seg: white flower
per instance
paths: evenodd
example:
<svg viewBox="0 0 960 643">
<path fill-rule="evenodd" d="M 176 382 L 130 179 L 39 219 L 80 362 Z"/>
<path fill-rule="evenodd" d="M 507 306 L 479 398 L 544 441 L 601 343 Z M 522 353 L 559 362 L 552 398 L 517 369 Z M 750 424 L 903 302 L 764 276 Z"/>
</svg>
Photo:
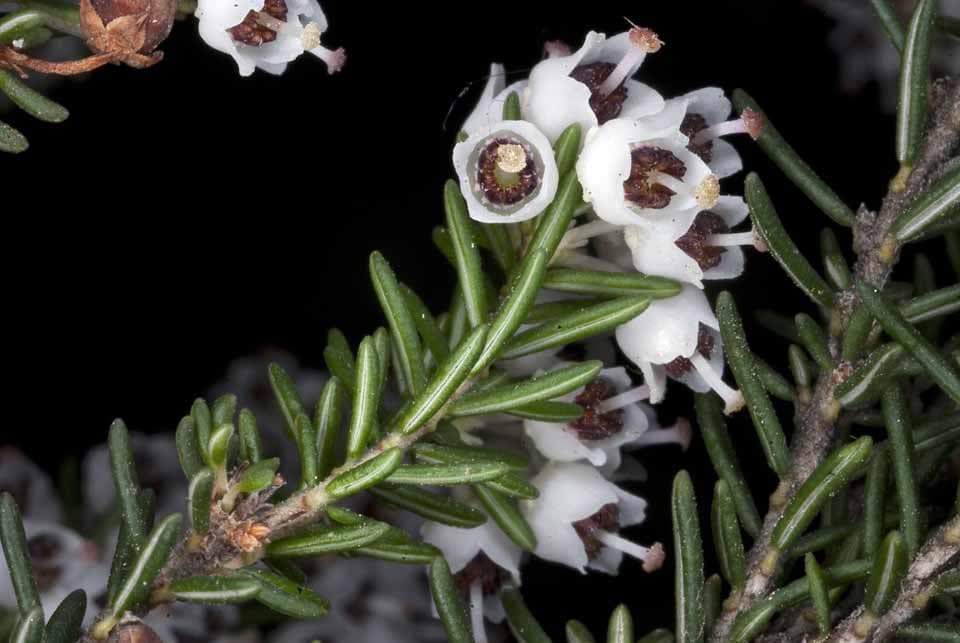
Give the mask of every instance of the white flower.
<svg viewBox="0 0 960 643">
<path fill-rule="evenodd" d="M 61 521 L 61 510 L 60 501 L 49 476 L 17 449 L 5 446 L 0 448 L 0 490 L 11 493 L 22 516 L 35 521 L 55 523 Z"/>
<path fill-rule="evenodd" d="M 713 208 L 697 214 L 688 230 L 680 232 L 672 228 L 667 235 L 656 227 L 626 226 L 623 230 L 623 237 L 631 253 L 633 265 L 637 270 L 643 273 L 676 279 L 703 288 L 702 279 L 731 279 L 740 275 L 744 268 L 744 254 L 738 245 L 750 245 L 763 249 L 763 244 L 752 231 L 741 233 L 728 232 L 748 216 L 748 208 L 744 200 L 737 196 L 721 196 Z"/>
<path fill-rule="evenodd" d="M 558 399 L 562 401 L 580 403 L 586 410 L 582 417 L 567 424 L 534 420 L 524 420 L 524 429 L 538 451 L 552 461 L 567 462 L 586 460 L 609 475 L 620 466 L 620 448 L 637 440 L 648 430 L 649 422 L 639 403 L 648 397 L 647 386 L 634 387 L 624 367 L 603 369 L 597 379 L 585 386 Z"/>
<path fill-rule="evenodd" d="M 570 566 L 584 573 L 588 567 L 616 575 L 624 553 L 643 561 L 645 571 L 652 571 L 660 567 L 664 558 L 663 548 L 658 542 L 649 548 L 632 543 L 617 534 L 619 528 L 641 523 L 645 518 L 646 501 L 624 491 L 608 480 L 590 465 L 578 463 L 549 464 L 532 481 L 541 494 L 537 499 L 521 502 L 521 508 L 537 538 L 537 546 L 534 553 L 538 557 Z"/>
<path fill-rule="evenodd" d="M 682 382 L 695 391 L 704 392 L 712 389 L 723 398 L 726 404 L 725 411 L 728 415 L 743 407 L 743 398 L 739 391 L 731 388 L 723 382 L 723 353 L 718 321 L 702 291 L 691 285 L 684 285 L 678 295 L 669 298 L 654 300 L 645 311 L 616 330 L 616 339 L 623 353 L 640 368 L 651 391 L 651 402 L 656 403 L 664 398 L 666 374 Z"/>
<path fill-rule="evenodd" d="M 71 530 L 53 523 L 37 522 L 26 519 L 23 523 L 33 570 L 36 578 L 44 613 L 49 616 L 70 593 L 81 588 L 87 593 L 88 601 L 92 602 L 106 591 L 109 564 L 100 559 L 96 545 L 92 542 L 84 539 Z M 16 606 L 16 599 L 3 552 L 0 548 L 0 606 Z M 88 625 L 95 616 L 95 610 L 87 610 L 85 621 Z"/>
<path fill-rule="evenodd" d="M 470 218 L 485 223 L 509 223 L 527 220 L 540 214 L 554 198 L 558 183 L 558 172 L 550 142 L 534 125 L 525 121 L 500 121 L 485 126 L 471 133 L 467 139 L 456 144 L 453 151 L 453 163 L 459 178 L 461 191 L 466 201 Z"/>
<path fill-rule="evenodd" d="M 739 118 L 727 120 L 733 107 L 721 88 L 708 87 L 693 91 L 668 103 L 678 102 L 686 105 L 686 113 L 680 131 L 690 139 L 689 149 L 705 161 L 717 176 L 722 179 L 742 170 L 742 161 L 734 147 L 720 138 L 734 134 L 746 133 L 756 140 L 762 132 L 763 124 L 762 116 L 750 108 L 745 109 Z"/>
<path fill-rule="evenodd" d="M 505 71 L 503 65 L 496 63 L 491 63 L 489 70 L 489 75 L 482 94 L 473 110 L 465 120 L 461 128 L 460 138 L 467 138 L 470 134 L 502 120 L 502 102 L 494 109 L 494 102 L 504 89 L 505 81 Z"/>
<path fill-rule="evenodd" d="M 719 195 L 718 179 L 701 159 L 687 149 L 688 139 L 678 130 L 686 111 L 683 102 L 673 102 L 657 115 L 640 119 L 616 119 L 609 121 L 590 133 L 576 166 L 586 201 L 590 202 L 597 216 L 604 221 L 617 225 L 655 226 L 664 232 L 688 229 L 696 214 L 715 205 Z"/>
<path fill-rule="evenodd" d="M 655 90 L 631 78 L 639 68 L 647 54 L 657 51 L 662 44 L 654 33 L 648 29 L 635 28 L 608 39 L 602 34 L 589 31 L 581 48 L 571 55 L 550 57 L 537 64 L 531 71 L 528 83 L 517 88 L 523 90 L 522 111 L 524 118 L 535 124 L 554 142 L 568 126 L 577 123 L 584 134 L 594 127 L 616 117 L 635 118 L 657 113 L 664 107 L 664 100 Z"/>
<path fill-rule="evenodd" d="M 523 552 L 496 525 L 491 519 L 479 527 L 464 529 L 428 522 L 421 529 L 423 540 L 435 546 L 443 552 L 452 572 L 468 590 L 471 619 L 475 636 L 478 642 L 485 641 L 484 618 L 493 622 L 502 622 L 505 616 L 498 594 L 508 577 L 513 586 L 520 586 L 519 565 Z"/>
<path fill-rule="evenodd" d="M 321 35 L 328 27 L 327 19 L 316 0 L 199 0 L 195 16 L 199 19 L 199 34 L 208 45 L 233 57 L 238 64 L 240 76 L 250 76 L 257 67 L 273 74 L 282 74 L 288 64 L 306 51 L 326 62 L 329 73 L 339 72 L 345 61 L 344 49 L 331 50 L 319 44 Z"/>
</svg>

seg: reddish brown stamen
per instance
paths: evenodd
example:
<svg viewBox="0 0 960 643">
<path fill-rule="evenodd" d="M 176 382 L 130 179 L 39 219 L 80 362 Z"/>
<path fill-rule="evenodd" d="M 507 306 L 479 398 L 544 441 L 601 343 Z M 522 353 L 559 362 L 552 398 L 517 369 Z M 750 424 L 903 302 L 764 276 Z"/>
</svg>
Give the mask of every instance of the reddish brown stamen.
<svg viewBox="0 0 960 643">
<path fill-rule="evenodd" d="M 709 360 L 714 347 L 714 339 L 712 335 L 704 325 L 700 323 L 696 351 Z M 679 357 L 664 365 L 667 374 L 674 378 L 679 378 L 690 371 L 693 367 L 689 359 L 684 357 Z"/>
<path fill-rule="evenodd" d="M 690 140 L 687 149 L 698 156 L 706 163 L 710 163 L 712 159 L 713 145 L 713 140 L 709 139 L 699 144 L 694 143 L 697 134 L 708 127 L 706 120 L 703 116 L 697 113 L 687 113 L 680 126 L 681 133 L 687 136 Z"/>
<path fill-rule="evenodd" d="M 603 531 L 610 532 L 616 532 L 619 527 L 619 510 L 615 502 L 602 506 L 598 512 L 582 520 L 574 522 L 573 526 L 583 542 L 588 559 L 593 560 L 597 556 L 604 545 L 599 538 L 599 532 Z"/>
<path fill-rule="evenodd" d="M 710 235 L 729 232 L 729 228 L 720 216 L 705 210 L 697 215 L 688 231 L 676 241 L 675 245 L 696 261 L 700 268 L 704 271 L 717 266 L 721 262 L 722 256 L 726 251 L 725 247 L 709 245 Z"/>
<path fill-rule="evenodd" d="M 477 165 L 477 182 L 489 202 L 496 205 L 508 206 L 516 204 L 534 192 L 538 186 L 539 179 L 533 153 L 529 146 L 520 141 L 506 138 L 497 138 L 486 146 L 479 155 Z M 521 146 L 526 154 L 526 162 L 521 171 L 516 173 L 516 181 L 509 185 L 505 185 L 498 176 L 499 172 L 498 167 L 500 160 L 498 153 L 499 148 L 506 145 Z"/>
<path fill-rule="evenodd" d="M 686 165 L 670 151 L 655 147 L 638 147 L 631 152 L 632 163 L 630 176 L 624 183 L 625 196 L 628 200 L 642 208 L 660 209 L 667 206 L 675 192 L 669 188 L 658 183 L 650 180 L 650 173 L 657 172 L 666 174 L 681 181 L 686 171 Z"/>
<path fill-rule="evenodd" d="M 584 408 L 584 414 L 569 423 L 569 428 L 576 433 L 578 438 L 582 440 L 599 440 L 607 438 L 621 431 L 623 427 L 623 409 L 617 409 L 603 413 L 598 413 L 597 407 L 602 401 L 614 396 L 618 392 L 612 382 L 602 377 L 594 380 L 586 385 L 581 393 L 575 398 L 575 402 Z"/>
<path fill-rule="evenodd" d="M 496 594 L 511 577 L 509 572 L 492 561 L 482 550 L 462 569 L 453 577 L 458 588 L 465 597 L 469 596 L 470 588 L 474 583 L 479 582 L 484 595 Z"/>
<path fill-rule="evenodd" d="M 575 68 L 570 76 L 588 87 L 591 93 L 589 104 L 598 119 L 598 124 L 602 124 L 619 116 L 623 105 L 628 95 L 626 84 L 622 84 L 610 93 L 605 95 L 600 91 L 600 87 L 617 66 L 611 63 L 597 62 Z"/>
<path fill-rule="evenodd" d="M 260 23 L 258 16 L 262 13 L 281 21 L 286 21 L 288 10 L 285 0 L 266 0 L 261 12 L 249 11 L 241 23 L 227 30 L 235 41 L 250 46 L 256 46 L 275 41 L 277 36 L 276 31 Z"/>
</svg>

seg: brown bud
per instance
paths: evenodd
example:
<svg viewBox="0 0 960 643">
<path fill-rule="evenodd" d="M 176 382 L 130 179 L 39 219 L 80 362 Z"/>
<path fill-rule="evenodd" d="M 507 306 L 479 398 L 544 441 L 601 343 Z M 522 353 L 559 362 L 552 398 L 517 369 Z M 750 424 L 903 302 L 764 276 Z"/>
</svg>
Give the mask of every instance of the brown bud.
<svg viewBox="0 0 960 643">
<path fill-rule="evenodd" d="M 155 50 L 168 37 L 175 19 L 178 4 L 177 0 L 80 0 L 80 22 L 89 47 L 96 53 L 112 56 L 115 60 L 136 68 L 149 67 L 162 59 L 162 53 Z"/>
</svg>

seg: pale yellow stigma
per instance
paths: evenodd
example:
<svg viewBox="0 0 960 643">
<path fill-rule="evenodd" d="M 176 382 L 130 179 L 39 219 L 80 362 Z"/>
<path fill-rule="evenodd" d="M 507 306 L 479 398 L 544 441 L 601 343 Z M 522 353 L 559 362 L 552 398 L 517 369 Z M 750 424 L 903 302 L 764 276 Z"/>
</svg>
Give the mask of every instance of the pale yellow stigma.
<svg viewBox="0 0 960 643">
<path fill-rule="evenodd" d="M 715 206 L 720 196 L 720 186 L 719 181 L 715 175 L 711 174 L 700 183 L 695 189 L 694 196 L 701 210 L 707 210 Z"/>
<path fill-rule="evenodd" d="M 527 156 L 522 144 L 501 144 L 497 150 L 497 166 L 502 172 L 515 174 L 520 172 L 527 166 Z"/>
<path fill-rule="evenodd" d="M 303 29 L 301 40 L 304 50 L 311 50 L 321 45 L 321 29 L 317 22 L 309 22 Z"/>
</svg>

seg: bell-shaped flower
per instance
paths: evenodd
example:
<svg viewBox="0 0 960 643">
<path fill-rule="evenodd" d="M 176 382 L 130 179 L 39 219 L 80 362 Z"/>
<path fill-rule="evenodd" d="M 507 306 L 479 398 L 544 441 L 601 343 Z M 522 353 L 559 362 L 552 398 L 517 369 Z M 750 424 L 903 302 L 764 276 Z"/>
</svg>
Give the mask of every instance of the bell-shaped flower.
<svg viewBox="0 0 960 643">
<path fill-rule="evenodd" d="M 703 288 L 703 279 L 731 279 L 740 275 L 744 268 L 744 255 L 739 245 L 750 245 L 762 250 L 766 247 L 753 230 L 741 233 L 730 233 L 731 229 L 747 217 L 748 208 L 744 200 L 737 196 L 721 196 L 712 209 L 698 213 L 687 230 L 679 234 L 673 229 L 670 234 L 663 234 L 654 226 L 626 226 L 623 230 L 623 237 L 632 255 L 633 265 L 639 272 L 676 279 Z"/>
<path fill-rule="evenodd" d="M 667 376 L 682 382 L 695 391 L 704 392 L 712 389 L 725 400 L 725 413 L 730 414 L 742 408 L 744 402 L 740 391 L 730 388 L 722 379 L 724 365 L 722 343 L 719 331 L 719 323 L 702 291 L 691 285 L 684 285 L 680 293 L 672 297 L 653 301 L 645 311 L 616 330 L 616 339 L 623 353 L 640 368 L 651 393 L 650 398 L 653 403 L 661 401 L 664 397 Z"/>
<path fill-rule="evenodd" d="M 687 149 L 688 139 L 678 130 L 686 111 L 683 102 L 674 102 L 656 115 L 640 119 L 613 119 L 590 133 L 576 166 L 586 201 L 590 202 L 596 215 L 602 220 L 615 225 L 654 225 L 666 234 L 688 229 L 698 211 L 713 208 L 719 196 L 719 182 L 706 163 Z"/>
<path fill-rule="evenodd" d="M 680 128 L 681 132 L 689 138 L 689 149 L 707 163 L 718 178 L 724 178 L 742 170 L 742 160 L 734 147 L 720 138 L 729 135 L 747 133 L 756 141 L 763 129 L 763 118 L 752 109 L 746 108 L 739 118 L 728 120 L 731 112 L 731 104 L 721 88 L 708 87 L 693 91 L 683 96 L 667 102 L 680 102 L 686 105 L 686 114 Z"/>
<path fill-rule="evenodd" d="M 105 593 L 110 565 L 100 558 L 96 544 L 83 538 L 71 530 L 56 524 L 23 520 L 27 547 L 45 615 L 51 614 L 65 597 L 76 589 L 83 589 L 91 602 Z M 0 549 L 0 606 L 11 607 L 16 606 L 16 599 L 3 552 Z M 87 610 L 86 623 L 92 622 L 96 610 Z"/>
<path fill-rule="evenodd" d="M 453 162 L 470 217 L 484 223 L 509 223 L 523 221 L 539 215 L 555 197 L 558 183 L 558 172 L 550 141 L 532 124 L 526 121 L 512 120 L 492 123 L 470 133 L 467 139 L 456 144 L 453 151 Z"/>
<path fill-rule="evenodd" d="M 199 22 L 199 32 L 203 40 L 210 46 L 233 57 L 238 65 L 240 76 L 250 76 L 257 67 L 272 74 L 283 74 L 287 65 L 305 52 L 309 52 L 322 60 L 331 74 L 341 69 L 346 59 L 344 49 L 330 50 L 320 44 L 321 34 L 329 28 L 326 16 L 316 0 L 235 0 L 228 2 L 221 0 L 199 0 L 195 14 Z"/>
<path fill-rule="evenodd" d="M 569 55 L 549 57 L 536 65 L 531 71 L 528 82 L 523 91 L 522 111 L 524 118 L 536 124 L 551 141 L 555 141 L 567 126 L 579 123 L 584 134 L 593 128 L 617 117 L 636 118 L 657 113 L 664 107 L 664 99 L 653 89 L 632 79 L 648 53 L 656 52 L 663 45 L 656 34 L 648 29 L 636 27 L 608 39 L 604 35 L 592 31 L 588 33 L 581 48 Z"/>
<path fill-rule="evenodd" d="M 537 546 L 533 554 L 543 559 L 561 563 L 585 573 L 587 567 L 613 574 L 617 573 L 624 553 L 642 561 L 645 571 L 654 571 L 662 565 L 664 558 L 663 546 L 657 543 L 648 548 L 621 537 L 618 532 L 621 528 L 640 523 L 645 519 L 646 501 L 619 488 L 590 465 L 581 463 L 550 463 L 531 481 L 541 493 L 537 499 L 522 501 L 521 508 L 537 538 Z"/>
<path fill-rule="evenodd" d="M 61 508 L 60 501 L 49 476 L 21 452 L 13 447 L 0 447 L 0 491 L 8 492 L 12 495 L 22 516 L 38 522 L 59 522 L 61 518 Z"/>
<path fill-rule="evenodd" d="M 501 623 L 506 616 L 498 593 L 507 585 L 520 586 L 519 564 L 523 553 L 490 519 L 485 524 L 475 528 L 463 529 L 431 522 L 425 523 L 421 529 L 423 540 L 435 546 L 443 552 L 461 592 L 468 601 L 473 632 L 477 643 L 486 643 L 484 619 Z"/>
<path fill-rule="evenodd" d="M 502 102 L 497 103 L 495 108 L 495 101 L 504 90 L 505 80 L 505 71 L 503 65 L 498 63 L 491 63 L 487 80 L 483 91 L 477 103 L 462 125 L 458 139 L 465 140 L 472 133 L 483 129 L 502 120 Z"/>
<path fill-rule="evenodd" d="M 619 467 L 621 459 L 620 448 L 640 440 L 649 428 L 648 418 L 642 409 L 640 402 L 648 398 L 649 392 L 646 386 L 634 387 L 624 367 L 616 367 L 603 370 L 597 379 L 558 400 L 580 404 L 584 409 L 583 416 L 567 423 L 548 422 L 528 419 L 524 421 L 524 430 L 536 449 L 549 460 L 557 462 L 570 462 L 586 460 L 606 474 L 610 474 Z"/>
</svg>

